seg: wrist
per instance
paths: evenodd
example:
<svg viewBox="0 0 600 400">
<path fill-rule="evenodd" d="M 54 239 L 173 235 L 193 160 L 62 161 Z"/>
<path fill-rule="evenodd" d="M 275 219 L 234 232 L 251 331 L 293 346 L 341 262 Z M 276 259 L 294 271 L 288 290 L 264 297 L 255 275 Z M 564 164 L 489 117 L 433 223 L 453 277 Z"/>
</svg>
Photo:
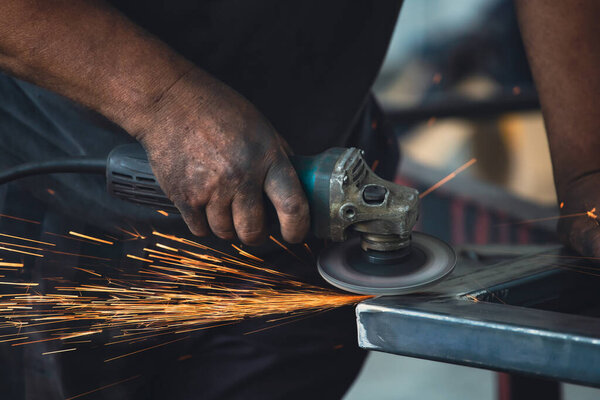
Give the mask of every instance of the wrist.
<svg viewBox="0 0 600 400">
<path fill-rule="evenodd" d="M 100 112 L 122 127 L 133 137 L 137 139 L 158 122 L 163 114 L 166 103 L 165 99 L 170 97 L 170 93 L 195 67 L 188 63 L 167 68 L 160 72 L 155 70 L 152 74 L 144 76 L 137 75 L 132 77 L 131 74 L 123 79 L 114 79 L 106 85 L 109 92 L 108 100 L 100 106 Z"/>
</svg>

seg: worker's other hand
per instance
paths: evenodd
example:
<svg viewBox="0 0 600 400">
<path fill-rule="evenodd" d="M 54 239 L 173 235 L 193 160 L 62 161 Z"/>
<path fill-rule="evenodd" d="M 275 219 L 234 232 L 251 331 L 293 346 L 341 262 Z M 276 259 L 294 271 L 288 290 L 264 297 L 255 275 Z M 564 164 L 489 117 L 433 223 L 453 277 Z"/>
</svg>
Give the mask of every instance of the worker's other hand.
<svg viewBox="0 0 600 400">
<path fill-rule="evenodd" d="M 267 236 L 265 217 L 264 193 L 273 204 L 277 212 L 283 238 L 288 242 L 297 243 L 303 239 L 309 229 L 309 207 L 297 175 L 288 158 L 288 147 L 264 116 L 248 101 L 228 86 L 198 70 L 192 70 L 164 92 L 147 117 L 148 122 L 139 122 L 140 130 L 133 135 L 145 146 L 154 173 L 163 190 L 180 211 L 191 232 L 199 236 L 207 235 L 209 230 L 222 239 L 233 240 L 237 237 L 248 245 L 259 245 Z"/>
<path fill-rule="evenodd" d="M 561 218 L 557 225 L 559 236 L 564 244 L 572 248 L 583 255 L 593 257 L 600 257 L 600 220 L 596 218 L 600 213 L 600 172 L 595 172 L 564 185 L 559 188 L 559 200 L 563 205 L 561 209 Z"/>
</svg>

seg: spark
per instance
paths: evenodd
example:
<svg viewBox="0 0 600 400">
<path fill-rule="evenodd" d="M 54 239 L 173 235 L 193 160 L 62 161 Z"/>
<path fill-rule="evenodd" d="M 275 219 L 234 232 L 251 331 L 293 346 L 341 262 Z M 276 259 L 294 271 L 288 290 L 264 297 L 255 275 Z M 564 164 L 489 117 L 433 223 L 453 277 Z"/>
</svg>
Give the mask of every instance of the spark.
<svg viewBox="0 0 600 400">
<path fill-rule="evenodd" d="M 54 189 L 48 188 L 46 189 L 49 194 L 53 196 L 57 193 L 53 190 Z"/>
<path fill-rule="evenodd" d="M 48 355 L 60 353 L 68 352 L 77 350 L 77 348 L 70 348 L 66 349 L 58 350 L 55 351 L 43 352 L 42 355 Z"/>
<path fill-rule="evenodd" d="M 42 248 L 16 244 L 7 242 L 0 242 L 0 245 L 5 245 L 15 247 L 23 248 L 33 250 L 43 251 L 44 249 Z"/>
<path fill-rule="evenodd" d="M 129 254 L 125 255 L 129 258 L 138 260 L 151 263 L 154 262 L 151 260 L 136 256 Z"/>
<path fill-rule="evenodd" d="M 232 244 L 231 246 L 235 249 L 238 250 L 239 254 L 256 261 L 263 262 L 264 260 L 249 253 Z"/>
<path fill-rule="evenodd" d="M 559 206 L 559 207 L 561 210 L 564 206 L 564 202 L 561 202 Z"/>
<path fill-rule="evenodd" d="M 56 246 L 56 244 L 52 243 L 35 240 L 18 236 L 11 235 L 7 234 L 0 233 L 0 236 L 7 237 L 19 240 L 25 241 L 32 242 L 49 246 Z"/>
<path fill-rule="evenodd" d="M 142 376 L 140 375 L 136 375 L 131 377 L 109 384 L 100 387 L 78 395 L 70 397 L 64 400 L 74 400 L 105 389 L 121 384 L 134 380 Z"/>
<path fill-rule="evenodd" d="M 93 241 L 99 242 L 100 243 L 112 245 L 114 244 L 113 242 L 97 238 L 79 233 L 73 231 L 69 231 L 69 234 L 75 236 Z"/>
<path fill-rule="evenodd" d="M 4 262 L 0 262 L 0 266 L 3 267 L 15 267 L 19 268 L 24 266 L 24 264 L 22 263 L 18 263 Z"/>
<path fill-rule="evenodd" d="M 466 295 L 465 297 L 476 303 L 480 301 L 475 297 L 476 296 L 471 295 Z"/>
<path fill-rule="evenodd" d="M 258 332 L 309 317 L 335 308 L 354 304 L 371 297 L 338 292 L 334 289 L 317 286 L 300 281 L 293 276 L 279 271 L 263 260 L 235 246 L 231 248 L 238 253 L 225 252 L 185 238 L 154 232 L 155 237 L 172 241 L 173 247 L 154 242 L 145 243 L 143 250 L 148 258 L 128 253 L 126 257 L 149 262 L 138 270 L 119 275 L 109 269 L 104 276 L 88 268 L 72 267 L 90 274 L 79 277 L 84 281 L 72 283 L 63 277 L 48 278 L 57 280 L 58 285 L 49 285 L 40 292 L 36 291 L 0 295 L 0 328 L 16 329 L 16 333 L 0 336 L 5 341 L 12 341 L 11 346 L 20 346 L 43 342 L 62 342 L 82 337 L 100 340 L 100 333 L 111 332 L 107 345 L 126 342 L 132 343 L 151 338 L 163 338 L 163 343 L 108 358 L 108 362 L 135 355 L 186 338 L 179 335 L 236 323 L 251 318 L 274 316 L 267 321 L 268 326 L 246 334 Z M 22 282 L 17 279 L 5 278 L 0 284 L 29 287 L 39 286 L 34 282 Z M 44 326 L 40 332 L 52 332 L 49 337 L 26 340 L 35 332 L 36 326 Z M 46 249 L 49 254 L 64 254 L 110 260 L 98 257 Z"/>
<path fill-rule="evenodd" d="M 178 250 L 178 249 L 164 245 L 160 243 L 157 243 L 156 246 L 163 249 L 175 252 L 179 251 Z"/>
<path fill-rule="evenodd" d="M 160 210 L 156 210 L 157 212 L 158 213 L 164 216 L 169 216 L 169 215 L 166 211 Z"/>
<path fill-rule="evenodd" d="M 105 360 L 104 362 L 108 362 L 112 361 L 129 356 L 160 347 L 180 341 L 185 340 L 190 338 L 190 336 L 186 336 L 186 337 L 176 339 L 156 345 L 152 346 L 142 349 L 125 354 Z"/>
<path fill-rule="evenodd" d="M 3 285 L 7 285 L 26 286 L 37 286 L 40 284 L 36 283 L 20 282 L 6 282 L 0 281 L 0 284 Z"/>
<path fill-rule="evenodd" d="M 307 243 L 304 243 L 303 245 L 312 258 L 314 258 L 314 255 L 311 249 Z"/>
<path fill-rule="evenodd" d="M 282 243 L 276 239 L 271 235 L 270 234 L 269 239 L 275 243 L 291 255 L 297 259 L 303 262 L 305 261 L 303 260 L 299 257 L 292 251 L 286 246 Z M 305 244 L 309 251 L 310 253 L 310 249 L 307 247 L 309 246 Z"/>
<path fill-rule="evenodd" d="M 91 274 L 95 276 L 101 277 L 102 275 L 99 274 L 91 270 L 86 269 L 78 267 L 73 267 L 73 269 L 75 269 Z"/>
<path fill-rule="evenodd" d="M 4 214 L 0 214 L 0 217 L 6 218 L 28 223 L 40 225 L 40 222 L 32 220 L 14 216 Z"/>
<path fill-rule="evenodd" d="M 458 174 L 462 172 L 477 162 L 477 158 L 473 158 L 458 168 L 441 180 L 419 195 L 420 200 L 449 181 L 455 178 Z"/>
<path fill-rule="evenodd" d="M 46 250 L 54 254 L 64 255 L 80 257 L 93 259 L 105 261 L 111 261 L 111 259 L 109 258 L 100 257 L 82 254 L 76 253 L 66 252 L 51 250 Z"/>
<path fill-rule="evenodd" d="M 586 212 L 586 215 L 590 218 L 596 220 L 598 217 L 596 213 L 596 209 L 594 206 L 594 208 Z"/>
<path fill-rule="evenodd" d="M 514 86 L 512 89 L 512 93 L 515 95 L 519 95 L 521 92 L 521 88 L 518 86 Z"/>
<path fill-rule="evenodd" d="M 595 209 L 589 211 L 577 213 L 555 216 L 527 220 L 511 223 L 506 223 L 496 224 L 496 226 L 511 225 L 517 225 L 528 224 L 536 222 L 540 222 L 547 221 L 563 219 L 574 218 L 584 216 L 590 216 L 589 212 L 590 213 L 594 214 Z"/>
<path fill-rule="evenodd" d="M 57 234 L 58 233 L 48 232 L 47 231 L 43 233 L 45 234 L 63 238 L 70 240 L 77 241 L 89 244 L 98 245 L 100 244 L 90 241 L 73 237 L 65 235 Z"/>
<path fill-rule="evenodd" d="M 379 160 L 377 160 L 379 159 L 375 160 L 371 166 L 371 170 L 374 171 L 375 171 L 379 164 Z"/>
<path fill-rule="evenodd" d="M 19 253 L 27 255 L 30 255 L 38 257 L 44 257 L 43 255 L 35 253 L 28 252 L 20 250 L 8 248 L 6 247 L 0 246 L 0 250 L 2 250 Z"/>
</svg>

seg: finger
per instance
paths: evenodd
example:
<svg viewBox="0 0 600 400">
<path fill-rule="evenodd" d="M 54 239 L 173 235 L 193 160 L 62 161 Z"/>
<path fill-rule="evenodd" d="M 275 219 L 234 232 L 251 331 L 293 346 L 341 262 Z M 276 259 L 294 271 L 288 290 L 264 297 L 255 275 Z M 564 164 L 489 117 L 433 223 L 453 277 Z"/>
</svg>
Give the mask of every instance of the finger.
<svg viewBox="0 0 600 400">
<path fill-rule="evenodd" d="M 209 226 L 213 233 L 219 238 L 227 240 L 234 240 L 236 236 L 233 223 L 231 209 L 231 200 L 221 196 L 222 197 L 212 197 L 206 207 L 206 214 Z"/>
<path fill-rule="evenodd" d="M 294 243 L 301 242 L 309 230 L 310 221 L 309 208 L 307 200 L 295 171 L 286 156 L 282 158 L 272 164 L 268 171 L 265 179 L 264 190 L 268 197 L 275 207 L 280 224 L 282 236 L 287 242 Z"/>
<path fill-rule="evenodd" d="M 237 195 L 232 202 L 232 210 L 234 227 L 238 237 L 242 242 L 248 245 L 260 245 L 266 238 L 265 215 L 264 204 L 261 192 L 248 194 L 246 193 Z"/>
<path fill-rule="evenodd" d="M 200 207 L 192 207 L 184 203 L 185 204 L 176 204 L 176 205 L 180 212 L 191 233 L 197 236 L 207 236 L 210 232 L 204 210 Z"/>
</svg>

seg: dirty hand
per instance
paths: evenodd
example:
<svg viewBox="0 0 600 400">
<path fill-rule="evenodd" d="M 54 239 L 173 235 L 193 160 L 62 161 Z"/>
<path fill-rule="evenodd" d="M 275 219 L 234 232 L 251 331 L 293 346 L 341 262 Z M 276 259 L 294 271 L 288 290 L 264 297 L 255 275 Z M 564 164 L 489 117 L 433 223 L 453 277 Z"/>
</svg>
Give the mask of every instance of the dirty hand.
<svg viewBox="0 0 600 400">
<path fill-rule="evenodd" d="M 600 172 L 594 172 L 567 184 L 559 186 L 559 201 L 564 205 L 561 209 L 561 218 L 558 223 L 558 230 L 559 236 L 564 244 L 572 248 L 584 256 L 596 257 L 600 257 L 600 222 L 597 218 L 600 214 Z"/>
<path fill-rule="evenodd" d="M 207 235 L 210 229 L 218 237 L 229 240 L 237 238 L 249 245 L 260 244 L 266 237 L 264 193 L 275 207 L 284 240 L 293 243 L 301 241 L 309 229 L 309 211 L 307 201 L 295 172 L 288 158 L 288 146 L 261 113 L 248 101 L 228 86 L 199 70 L 192 70 L 180 79 L 158 99 L 142 129 L 134 135 L 146 149 L 153 171 L 165 193 L 176 205 L 192 233 L 199 236 Z"/>
</svg>

